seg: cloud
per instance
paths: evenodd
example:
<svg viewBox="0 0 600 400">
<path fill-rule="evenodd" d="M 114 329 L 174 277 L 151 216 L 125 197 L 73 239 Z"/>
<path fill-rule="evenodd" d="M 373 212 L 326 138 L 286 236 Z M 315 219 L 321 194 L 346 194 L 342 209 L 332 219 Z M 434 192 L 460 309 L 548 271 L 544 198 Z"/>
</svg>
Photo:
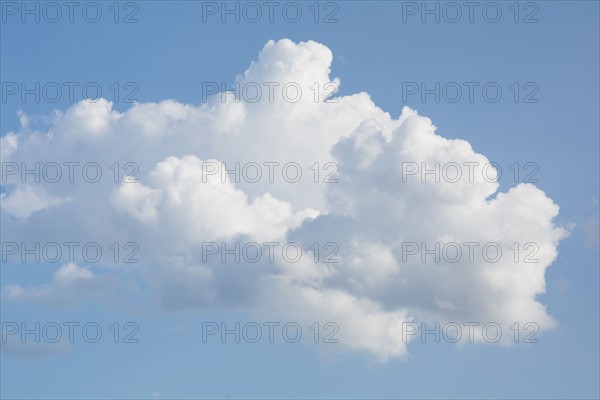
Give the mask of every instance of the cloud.
<svg viewBox="0 0 600 400">
<path fill-rule="evenodd" d="M 288 230 L 297 228 L 304 219 L 318 216 L 317 210 L 309 209 L 294 213 L 289 203 L 278 200 L 268 193 L 256 197 L 250 204 L 247 195 L 232 184 L 226 176 L 222 182 L 220 173 L 207 175 L 208 165 L 217 165 L 217 172 L 225 166 L 215 160 L 209 160 L 205 163 L 195 156 L 186 156 L 181 158 L 169 157 L 158 163 L 150 173 L 148 178 L 155 184 L 153 188 L 140 184 L 122 184 L 114 191 L 111 199 L 115 207 L 143 223 L 151 222 L 164 229 L 172 229 L 188 241 L 200 243 L 204 241 L 230 239 L 236 235 L 245 234 L 256 240 L 269 240 L 282 239 Z M 181 235 L 182 228 L 187 231 Z M 190 220 L 198 223 L 189 224 Z"/>
<path fill-rule="evenodd" d="M 2 200 L 2 208 L 8 212 L 11 215 L 18 218 L 25 219 L 30 216 L 33 212 L 64 203 L 67 199 L 61 200 L 48 195 L 41 189 L 25 185 L 15 189 L 8 194 L 4 193 L 0 194 L 0 200 Z"/>
<path fill-rule="evenodd" d="M 557 325 L 537 297 L 545 291 L 545 272 L 557 256 L 559 242 L 567 232 L 553 222 L 560 209 L 540 188 L 523 183 L 500 193 L 493 168 L 484 176 L 480 168 L 490 162 L 466 141 L 441 137 L 430 119 L 405 106 L 396 118 L 376 106 L 366 92 L 324 100 L 340 85 L 339 79 L 329 77 L 333 53 L 324 45 L 311 41 L 298 43 L 285 39 L 268 42 L 245 72 L 235 78 L 239 87 L 262 86 L 264 95 L 255 101 L 230 94 L 216 94 L 198 106 L 167 100 L 157 103 L 139 103 L 122 113 L 115 111 L 109 101 L 82 102 L 55 114 L 46 130 L 31 131 L 31 125 L 8 137 L 10 162 L 79 162 L 79 168 L 92 161 L 103 167 L 104 178 L 92 184 L 76 174 L 75 182 L 39 182 L 34 189 L 55 201 L 72 200 L 59 208 L 42 201 L 32 202 L 37 212 L 29 214 L 3 201 L 2 213 L 24 217 L 6 222 L 10 240 L 45 239 L 55 226 L 64 226 L 61 239 L 70 234 L 110 243 L 118 238 L 135 238 L 145 261 L 137 269 L 150 291 L 166 309 L 233 308 L 299 321 L 330 321 L 338 323 L 340 348 L 366 352 L 381 360 L 408 355 L 401 331 L 405 321 L 495 322 L 507 328 L 515 322 L 535 322 L 543 330 Z M 272 259 L 251 263 L 201 259 L 205 242 L 223 243 L 228 249 L 249 242 L 298 242 L 309 256 L 292 263 L 278 250 Z M 11 298 L 61 297 L 58 288 L 87 287 L 104 290 L 102 278 L 73 265 L 65 267 L 72 281 L 56 276 L 49 286 L 32 288 L 8 287 Z M 480 243 L 472 261 L 466 252 L 458 262 L 436 261 L 433 256 L 405 258 L 408 242 L 442 247 L 455 243 Z M 407 168 L 453 164 L 464 168 L 458 179 L 420 179 L 420 174 L 407 175 Z M 488 262 L 480 251 L 484 243 L 498 243 L 504 254 L 498 262 Z M 243 179 L 247 166 L 261 166 L 261 180 Z M 8 182 L 15 187 L 8 198 L 28 189 L 13 175 Z M 281 93 L 285 86 L 301 89 L 301 96 L 292 100 Z M 284 169 L 293 162 L 303 172 L 296 182 Z M 523 257 L 534 250 L 536 263 L 526 263 Z M 90 290 L 67 290 L 86 297 Z M 320 260 L 314 260 L 315 244 L 319 244 Z M 123 182 L 124 175 L 135 175 L 136 181 Z M 322 262 L 335 251 L 335 262 Z M 274 88 L 273 97 L 267 96 L 269 84 Z M 514 261 L 515 243 L 520 252 Z"/>
<path fill-rule="evenodd" d="M 9 132 L 8 134 L 4 135 L 0 138 L 0 154 L 3 159 L 8 156 L 18 148 L 18 137 L 16 134 Z"/>
<path fill-rule="evenodd" d="M 30 301 L 37 302 L 42 304 L 47 303 L 58 305 L 71 305 L 79 302 L 85 298 L 92 298 L 99 299 L 111 297 L 111 292 L 116 282 L 114 278 L 110 276 L 98 276 L 86 268 L 79 267 L 74 263 L 63 264 L 54 274 L 52 282 L 48 284 L 38 286 L 24 287 L 18 284 L 13 284 L 5 286 L 3 293 L 7 300 L 22 301 Z"/>
</svg>

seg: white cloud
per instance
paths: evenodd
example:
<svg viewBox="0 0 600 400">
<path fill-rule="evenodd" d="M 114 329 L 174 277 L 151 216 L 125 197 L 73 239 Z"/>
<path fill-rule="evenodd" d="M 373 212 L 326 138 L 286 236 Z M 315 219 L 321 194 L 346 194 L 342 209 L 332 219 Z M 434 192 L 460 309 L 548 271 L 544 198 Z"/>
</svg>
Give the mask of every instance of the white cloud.
<svg viewBox="0 0 600 400">
<path fill-rule="evenodd" d="M 2 200 L 2 208 L 10 214 L 18 218 L 27 219 L 33 212 L 41 210 L 54 205 L 58 205 L 64 203 L 68 199 L 60 199 L 47 195 L 43 189 L 34 187 L 28 185 L 19 186 L 8 194 L 4 193 L 0 194 L 0 200 Z"/>
<path fill-rule="evenodd" d="M 396 119 L 377 107 L 366 93 L 338 97 L 336 102 L 315 102 L 311 87 L 317 82 L 319 100 L 332 91 L 324 86 L 330 79 L 331 50 L 316 42 L 295 43 L 285 40 L 268 42 L 245 73 L 236 78 L 240 85 L 297 82 L 304 94 L 295 104 L 276 95 L 271 103 L 266 95 L 255 103 L 217 95 L 198 107 L 171 101 L 136 104 L 122 114 L 113 110 L 110 101 L 82 102 L 55 116 L 46 133 L 31 133 L 27 128 L 5 140 L 15 144 L 7 156 L 12 162 L 95 161 L 104 166 L 107 178 L 93 185 L 78 179 L 76 183 L 40 183 L 35 189 L 52 199 L 72 199 L 67 212 L 38 200 L 25 202 L 39 210 L 24 221 L 7 221 L 11 241 L 31 237 L 32 232 L 49 232 L 52 226 L 65 226 L 80 235 L 110 242 L 116 237 L 136 238 L 145 262 L 139 270 L 166 309 L 221 307 L 245 307 L 257 313 L 268 313 L 299 321 L 328 320 L 338 323 L 340 348 L 365 351 L 381 360 L 408 354 L 400 332 L 403 321 L 494 321 L 508 328 L 513 322 L 536 322 L 541 329 L 552 328 L 556 323 L 536 297 L 545 292 L 545 271 L 556 258 L 558 244 L 567 232 L 553 223 L 559 207 L 534 185 L 520 184 L 504 193 L 478 173 L 470 180 L 466 172 L 458 181 L 422 182 L 418 179 L 403 180 L 403 164 L 488 163 L 488 159 L 463 140 L 450 140 L 437 135 L 432 121 L 406 106 Z M 230 247 L 235 240 L 299 241 L 307 248 L 313 243 L 337 242 L 340 262 L 328 264 L 307 259 L 291 264 L 278 255 L 273 263 L 262 261 L 257 264 L 202 262 L 200 252 L 203 241 L 225 241 Z M 498 242 L 506 252 L 499 263 L 488 263 L 479 256 L 472 262 L 403 261 L 402 243 Z M 303 178 L 295 184 L 280 179 L 255 183 L 222 179 L 203 170 L 203 163 L 210 162 L 231 169 L 234 163 L 295 162 L 302 166 Z M 16 285 L 6 289 L 10 298 L 31 299 L 59 294 L 56 289 L 92 283 L 100 278 L 70 266 L 67 281 L 59 274 L 49 286 L 26 289 Z M 109 166 L 130 161 L 139 165 L 138 182 L 114 184 Z M 515 242 L 521 245 L 532 242 L 538 246 L 537 263 L 514 262 L 509 249 Z M 323 183 L 323 165 L 334 160 L 339 166 L 339 183 Z M 13 203 L 3 201 L 2 212 L 25 217 L 29 214 Z M 7 198 L 28 189 L 14 177 L 15 190 Z M 322 179 L 315 183 L 312 168 L 318 161 Z"/>
<path fill-rule="evenodd" d="M 202 160 L 194 156 L 186 156 L 181 158 L 169 157 L 159 163 L 149 174 L 149 178 L 157 188 L 152 188 L 139 184 L 124 183 L 115 190 L 111 198 L 115 206 L 143 222 L 161 219 L 158 223 L 161 229 L 171 229 L 181 235 L 186 242 L 195 243 L 213 240 L 230 239 L 237 235 L 244 234 L 260 241 L 282 239 L 288 230 L 298 227 L 304 219 L 317 216 L 318 212 L 309 209 L 294 213 L 290 204 L 276 199 L 267 192 L 249 203 L 248 196 L 227 179 L 222 183 L 220 174 L 207 174 Z M 208 160 L 211 165 L 220 164 L 215 160 Z"/>
<path fill-rule="evenodd" d="M 3 135 L 0 139 L 0 155 L 2 159 L 9 156 L 13 152 L 18 148 L 18 135 L 11 132 L 7 133 L 9 134 Z M 20 118 L 24 118 L 23 116 Z"/>
<path fill-rule="evenodd" d="M 32 301 L 42 303 L 49 303 L 59 305 L 71 305 L 79 302 L 85 298 L 92 298 L 99 299 L 112 297 L 112 291 L 116 281 L 114 277 L 108 275 L 100 276 L 96 275 L 87 268 L 78 267 L 75 263 L 69 263 L 62 266 L 54 273 L 52 282 L 48 284 L 36 286 L 26 287 L 16 284 L 7 285 L 3 290 L 5 299 L 19 301 Z"/>
</svg>

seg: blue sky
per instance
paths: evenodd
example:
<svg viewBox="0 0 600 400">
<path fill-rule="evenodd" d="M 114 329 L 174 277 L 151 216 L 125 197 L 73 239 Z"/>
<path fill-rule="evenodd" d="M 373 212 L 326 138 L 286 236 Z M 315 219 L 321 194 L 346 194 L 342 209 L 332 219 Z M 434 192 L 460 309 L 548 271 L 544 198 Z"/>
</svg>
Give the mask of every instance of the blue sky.
<svg viewBox="0 0 600 400">
<path fill-rule="evenodd" d="M 64 93 L 55 103 L 6 94 L 10 83 L 60 82 L 97 83 L 109 101 L 114 100 L 114 82 L 121 89 L 112 109 L 125 114 L 132 106 L 122 96 L 135 86 L 138 103 L 158 103 L 167 99 L 196 107 L 201 105 L 203 82 L 225 82 L 231 89 L 236 76 L 244 73 L 268 41 L 288 38 L 295 44 L 312 40 L 328 47 L 333 55 L 330 78 L 340 77 L 340 97 L 366 91 L 375 105 L 397 120 L 406 106 L 431 119 L 441 137 L 467 140 L 474 150 L 503 167 L 498 191 L 505 192 L 521 182 L 526 162 L 537 165 L 536 186 L 561 209 L 552 223 L 571 232 L 557 244 L 558 254 L 544 271 L 545 293 L 535 296 L 558 325 L 538 333 L 539 343 L 513 345 L 427 343 L 410 342 L 403 356 L 380 361 L 369 346 L 337 351 L 336 344 L 312 344 L 309 328 L 312 314 L 297 314 L 303 303 L 288 306 L 285 296 L 271 298 L 270 303 L 281 303 L 282 312 L 234 301 L 255 290 L 269 292 L 269 287 L 254 286 L 251 268 L 227 279 L 226 292 L 220 302 L 179 308 L 163 299 L 167 291 L 177 305 L 188 301 L 173 295 L 190 289 L 185 275 L 177 280 L 177 269 L 143 275 L 146 264 L 166 262 L 144 250 L 171 236 L 172 225 L 161 222 L 145 229 L 132 229 L 124 216 L 107 222 L 109 200 L 105 186 L 81 184 L 52 194 L 95 199 L 89 206 L 77 201 L 72 214 L 90 216 L 84 220 L 69 218 L 70 204 L 35 211 L 23 219 L 2 208 L 2 242 L 26 240 L 48 241 L 73 239 L 106 243 L 136 241 L 140 246 L 140 265 L 93 265 L 97 277 L 106 272 L 117 280 L 115 293 L 89 286 L 69 294 L 59 303 L 15 295 L 6 287 L 44 288 L 62 263 L 21 263 L 14 260 L 2 263 L 2 322 L 34 322 L 95 321 L 103 328 L 103 340 L 94 344 L 78 339 L 66 346 L 46 344 L 51 349 L 11 350 L 2 342 L 2 398 L 423 398 L 599 398 L 599 249 L 598 240 L 599 188 L 599 2 L 590 1 L 497 2 L 503 16 L 495 23 L 487 22 L 480 10 L 490 2 L 477 2 L 472 24 L 464 7 L 462 18 L 454 24 L 430 15 L 421 21 L 422 2 L 366 1 L 299 3 L 304 16 L 292 24 L 276 12 L 273 22 L 222 21 L 212 14 L 203 22 L 203 9 L 221 2 L 165 1 L 120 2 L 119 24 L 114 22 L 113 2 L 98 2 L 104 14 L 98 23 L 88 23 L 76 9 L 73 24 L 64 15 L 58 23 L 35 22 L 32 15 L 24 22 L 10 11 L 24 3 L 3 1 L 0 49 L 2 92 L 0 134 L 40 132 L 73 135 L 86 129 L 86 119 L 68 125 L 35 118 L 72 107 L 84 97 L 76 88 L 74 103 Z M 65 149 L 58 145 L 36 154 L 43 160 L 66 160 L 126 161 L 136 150 L 162 146 L 178 158 L 186 154 L 186 144 L 173 137 L 162 143 L 149 136 L 146 143 L 131 141 L 98 142 L 88 138 Z M 202 322 L 234 323 L 300 321 L 304 334 L 302 342 L 221 343 L 218 339 L 202 343 Z M 438 84 L 477 82 L 472 103 L 464 93 L 457 102 L 405 93 L 413 83 L 431 88 Z M 269 143 L 239 140 L 220 145 L 207 141 L 206 149 L 216 149 L 233 161 L 247 150 L 249 162 L 255 149 Z M 138 343 L 113 343 L 111 324 L 136 322 Z M 308 242 L 320 234 L 328 242 L 327 229 L 309 223 L 289 230 Z M 148 172 L 159 160 L 150 149 L 147 164 L 141 162 L 140 179 L 150 187 Z M 489 82 L 503 90 L 498 102 L 487 101 L 480 89 Z M 517 205 L 533 214 L 544 208 L 532 194 Z M 325 137 L 334 117 L 315 117 L 311 129 L 322 127 Z M 282 188 L 279 196 L 300 209 L 307 208 L 308 199 L 290 200 Z M 261 80 L 272 71 L 259 62 L 254 77 Z M 20 160 L 37 160 L 33 148 L 19 152 Z M 367 226 L 369 213 L 360 227 L 371 236 L 380 225 Z M 252 129 L 274 129 L 267 117 Z M 510 166 L 519 162 L 520 179 L 515 183 Z M 29 116 L 31 129 L 21 127 L 20 112 Z M 422 228 L 435 232 L 434 222 L 421 219 Z M 509 309 L 512 303 L 502 297 L 497 308 Z M 131 11 L 138 23 L 120 22 Z M 217 157 L 201 147 L 198 158 Z M 321 22 L 330 11 L 339 22 Z M 313 22 L 315 3 L 320 8 L 319 23 Z M 391 306 L 371 291 L 366 297 Z M 3 181 L 2 194 L 16 189 Z M 478 227 L 482 237 L 495 226 Z M 345 230 L 333 219 L 331 223 L 335 232 Z M 443 9 L 445 3 L 427 2 L 428 6 Z M 524 232 L 537 222 L 514 227 Z M 285 136 L 287 126 L 272 124 Z M 414 288 L 422 294 L 437 286 Z M 180 131 L 175 123 L 160 129 Z M 497 301 L 482 294 L 481 303 Z M 474 290 L 464 278 L 464 291 Z M 141 115 L 152 123 L 152 112 Z M 523 23 L 527 18 L 537 18 L 537 23 Z M 515 101 L 515 81 L 520 90 Z M 405 14 L 416 6 L 417 14 Z M 315 135 L 314 148 L 321 146 Z M 197 144 L 187 139 L 192 150 Z"/>
</svg>

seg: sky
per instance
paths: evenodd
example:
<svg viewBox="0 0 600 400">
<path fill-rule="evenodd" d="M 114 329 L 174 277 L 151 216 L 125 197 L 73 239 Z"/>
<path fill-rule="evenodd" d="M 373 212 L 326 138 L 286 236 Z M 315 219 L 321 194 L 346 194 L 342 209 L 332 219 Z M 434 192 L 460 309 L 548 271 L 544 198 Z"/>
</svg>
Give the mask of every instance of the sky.
<svg viewBox="0 0 600 400">
<path fill-rule="evenodd" d="M 218 2 L 180 1 L 14 2 L 1 0 L 0 9 L 1 266 L 0 271 L 1 351 L 0 398 L 369 398 L 599 398 L 599 181 L 599 35 L 600 7 L 598 1 L 416 2 L 396 1 Z"/>
</svg>

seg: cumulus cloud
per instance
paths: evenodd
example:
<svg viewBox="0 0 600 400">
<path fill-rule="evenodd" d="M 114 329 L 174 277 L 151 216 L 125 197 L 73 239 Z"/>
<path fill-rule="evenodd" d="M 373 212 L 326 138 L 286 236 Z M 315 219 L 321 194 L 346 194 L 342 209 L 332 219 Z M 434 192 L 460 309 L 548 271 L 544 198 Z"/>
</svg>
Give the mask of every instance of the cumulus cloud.
<svg viewBox="0 0 600 400">
<path fill-rule="evenodd" d="M 2 200 L 2 208 L 14 217 L 24 219 L 28 217 L 34 212 L 45 208 L 64 203 L 68 199 L 58 199 L 48 195 L 41 189 L 30 186 L 21 186 L 12 191 L 8 194 L 4 193 L 0 194 L 0 200 Z"/>
<path fill-rule="evenodd" d="M 402 332 L 403 323 L 415 321 L 495 322 L 506 328 L 515 322 L 535 322 L 542 330 L 554 327 L 555 322 L 537 297 L 545 291 L 545 271 L 557 257 L 557 248 L 566 231 L 553 223 L 559 207 L 537 187 L 524 183 L 500 193 L 493 168 L 484 176 L 479 168 L 489 162 L 466 141 L 441 137 L 430 119 L 405 106 L 396 118 L 376 106 L 367 93 L 331 97 L 341 82 L 329 76 L 333 53 L 324 45 L 311 41 L 296 43 L 286 39 L 268 42 L 243 74 L 236 77 L 237 87 L 262 86 L 264 95 L 255 102 L 230 93 L 216 94 L 197 106 L 170 101 L 136 104 L 123 113 L 115 111 L 109 101 L 81 102 L 55 115 L 45 131 L 32 131 L 30 126 L 4 137 L 8 150 L 3 155 L 6 162 L 78 162 L 75 181 L 41 182 L 32 189 L 21 182 L 17 174 L 7 177 L 12 189 L 3 200 L 2 214 L 22 217 L 8 220 L 6 230 L 15 241 L 27 238 L 45 239 L 52 226 L 66 225 L 69 233 L 108 242 L 120 238 L 136 238 L 144 258 L 138 272 L 166 309 L 246 307 L 250 311 L 300 321 L 335 321 L 339 326 L 340 348 L 366 352 L 381 360 L 408 355 Z M 217 242 L 234 249 L 236 242 L 299 242 L 307 254 L 314 254 L 313 242 L 319 243 L 320 261 L 307 256 L 293 263 L 278 250 L 271 259 L 248 264 L 202 258 L 205 242 Z M 55 296 L 67 287 L 85 297 L 90 285 L 100 291 L 99 277 L 72 264 L 62 267 L 48 286 L 32 288 L 5 287 L 10 299 L 28 299 Z M 466 253 L 458 262 L 436 261 L 433 256 L 405 258 L 408 242 L 431 246 L 465 242 L 481 244 L 471 261 Z M 413 168 L 457 164 L 464 169 L 457 179 L 431 179 L 423 182 Z M 80 177 L 84 164 L 96 161 L 105 174 L 94 183 Z M 481 253 L 482 243 L 497 243 L 504 253 L 499 261 L 489 262 Z M 239 179 L 249 164 L 262 167 L 262 180 Z M 281 90 L 289 82 L 303 94 L 292 102 Z M 303 173 L 297 180 L 287 177 L 284 167 L 293 161 Z M 526 244 L 533 243 L 536 263 L 525 263 Z M 36 190 L 27 199 L 28 211 L 15 205 L 27 190 Z M 324 251 L 335 251 L 335 260 L 323 262 Z M 516 261 L 510 248 L 517 242 L 521 254 Z M 476 168 L 471 175 L 466 166 Z"/>
<path fill-rule="evenodd" d="M 230 182 L 226 174 L 221 181 L 221 174 L 207 174 L 208 166 L 218 164 L 217 171 L 225 167 L 214 160 L 208 160 L 205 167 L 202 160 L 194 156 L 186 156 L 181 158 L 169 157 L 162 161 L 150 172 L 149 177 L 156 187 L 152 188 L 141 183 L 136 185 L 126 184 L 120 185 L 113 193 L 111 199 L 115 207 L 143 223 L 148 222 L 158 223 L 163 229 L 174 229 L 180 234 L 182 229 L 187 231 L 182 236 L 188 240 L 199 242 L 213 240 L 230 239 L 236 235 L 245 234 L 257 240 L 267 240 L 282 239 L 288 230 L 297 228 L 304 219 L 317 216 L 318 211 L 309 209 L 294 213 L 290 204 L 279 200 L 267 193 L 257 197 L 249 204 L 247 195 Z M 198 223 L 189 224 L 190 220 Z"/>
<path fill-rule="evenodd" d="M 6 286 L 3 291 L 6 299 L 18 301 L 30 301 L 42 303 L 48 303 L 60 305 L 71 305 L 75 303 L 79 303 L 83 298 L 92 298 L 99 299 L 111 297 L 111 293 L 115 284 L 115 279 L 110 276 L 99 276 L 95 274 L 87 268 L 79 267 L 74 263 L 68 263 L 57 269 L 53 276 L 52 282 L 48 284 L 36 286 L 24 287 L 18 284 L 11 284 Z"/>
</svg>

